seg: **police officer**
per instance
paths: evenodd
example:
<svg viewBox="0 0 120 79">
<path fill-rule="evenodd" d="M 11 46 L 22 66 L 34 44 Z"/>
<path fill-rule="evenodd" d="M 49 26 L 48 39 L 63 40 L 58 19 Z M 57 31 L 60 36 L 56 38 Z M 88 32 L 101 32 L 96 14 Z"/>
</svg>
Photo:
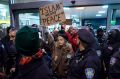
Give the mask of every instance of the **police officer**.
<svg viewBox="0 0 120 79">
<path fill-rule="evenodd" d="M 109 69 L 109 65 L 111 57 L 116 51 L 118 51 L 120 44 L 119 40 L 120 42 L 119 37 L 119 30 L 115 29 L 112 29 L 108 34 L 108 39 L 107 40 L 108 42 L 106 46 L 104 47 L 103 52 L 103 56 L 102 56 L 105 64 L 106 70 L 107 75 L 108 75 Z"/>
<path fill-rule="evenodd" d="M 115 49 L 117 50 L 114 51 L 112 56 L 111 56 L 109 68 L 109 79 L 120 79 L 120 31 L 118 35 L 117 33 L 118 36 L 117 37 L 118 42 L 117 43 L 117 47 Z"/>
<path fill-rule="evenodd" d="M 116 52 L 114 54 L 111 58 L 110 62 L 109 71 L 109 79 L 120 79 L 120 47 L 119 50 Z"/>
<path fill-rule="evenodd" d="M 93 37 L 92 33 L 85 29 L 81 29 L 78 31 L 78 35 L 79 41 L 78 39 L 79 48 L 75 55 L 75 57 L 74 55 L 70 62 L 69 72 L 68 77 L 68 79 L 101 79 L 100 76 L 101 66 L 101 62 L 95 50 L 93 49 L 92 44 L 94 44 L 95 40 L 94 35 Z"/>
</svg>

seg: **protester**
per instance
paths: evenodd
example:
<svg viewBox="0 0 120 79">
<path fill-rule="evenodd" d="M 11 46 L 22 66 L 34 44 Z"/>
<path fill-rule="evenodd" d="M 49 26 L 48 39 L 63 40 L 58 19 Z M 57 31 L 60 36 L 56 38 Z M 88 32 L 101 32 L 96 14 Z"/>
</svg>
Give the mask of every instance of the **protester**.
<svg viewBox="0 0 120 79">
<path fill-rule="evenodd" d="M 57 42 L 55 42 L 54 47 L 54 49 L 52 53 L 52 64 L 53 72 L 54 72 L 56 77 L 59 79 L 67 79 L 68 70 L 69 62 L 73 53 L 73 50 L 71 44 L 68 43 L 66 33 L 63 31 L 59 31 L 58 33 Z"/>
<path fill-rule="evenodd" d="M 68 31 L 67 33 L 66 31 L 66 34 L 68 38 L 68 40 L 72 46 L 72 47 L 74 51 L 75 52 L 76 52 L 78 47 L 77 42 L 78 38 L 77 34 L 77 30 L 73 27 L 71 26 Z"/>
<path fill-rule="evenodd" d="M 104 30 L 100 28 L 98 29 L 97 30 L 97 35 L 96 36 L 98 40 L 98 42 L 101 48 L 104 47 L 105 38 L 104 35 Z"/>
<path fill-rule="evenodd" d="M 17 60 L 18 70 L 18 74 L 15 79 L 50 79 L 52 78 L 52 74 L 49 69 L 45 61 L 44 60 L 43 56 L 44 54 L 40 48 L 40 43 L 38 31 L 37 29 L 34 29 L 27 26 L 26 26 L 22 28 L 17 32 L 17 33 L 16 37 L 15 42 L 16 49 L 19 55 L 18 62 Z"/>
<path fill-rule="evenodd" d="M 16 50 L 14 45 L 15 35 L 16 37 L 16 32 L 17 30 L 16 29 L 12 27 L 8 27 L 7 30 L 7 35 L 6 36 L 2 38 L 2 41 L 1 39 L 3 46 L 4 44 L 4 48 L 5 50 L 7 55 L 6 64 L 5 71 L 6 69 L 6 74 L 9 75 L 10 75 L 11 72 L 9 71 L 15 71 L 15 62 L 16 54 Z"/>
</svg>

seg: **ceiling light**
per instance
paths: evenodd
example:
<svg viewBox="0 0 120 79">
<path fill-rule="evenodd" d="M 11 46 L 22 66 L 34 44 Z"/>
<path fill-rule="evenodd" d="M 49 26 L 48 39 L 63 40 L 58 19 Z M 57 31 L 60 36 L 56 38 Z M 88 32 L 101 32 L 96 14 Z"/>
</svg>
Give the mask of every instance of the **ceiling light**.
<svg viewBox="0 0 120 79">
<path fill-rule="evenodd" d="M 72 15 L 72 17 L 77 17 L 77 15 Z"/>
<path fill-rule="evenodd" d="M 81 10 L 85 9 L 85 7 L 76 7 L 76 9 L 80 9 Z"/>
<path fill-rule="evenodd" d="M 106 13 L 106 11 L 100 11 L 97 13 L 102 13 L 100 14 L 105 13 Z"/>
<path fill-rule="evenodd" d="M 105 5 L 101 7 L 107 9 L 108 7 L 108 5 Z"/>
<path fill-rule="evenodd" d="M 66 7 L 64 7 L 64 10 L 70 10 L 70 8 Z"/>
<path fill-rule="evenodd" d="M 96 14 L 97 17 L 103 16 L 100 14 Z"/>
</svg>

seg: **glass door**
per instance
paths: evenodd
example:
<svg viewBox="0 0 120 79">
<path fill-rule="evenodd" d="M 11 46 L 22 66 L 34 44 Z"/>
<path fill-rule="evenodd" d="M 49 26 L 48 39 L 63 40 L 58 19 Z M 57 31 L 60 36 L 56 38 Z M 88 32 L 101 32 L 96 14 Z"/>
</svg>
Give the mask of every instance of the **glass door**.
<svg viewBox="0 0 120 79">
<path fill-rule="evenodd" d="M 40 25 L 39 13 L 20 13 L 19 16 L 19 26 L 22 27 L 28 25 L 26 26 L 30 26 L 34 24 Z"/>
<path fill-rule="evenodd" d="M 15 14 L 14 13 L 15 17 L 15 21 L 17 22 L 15 22 L 18 27 L 20 28 L 27 25 L 28 26 L 30 26 L 34 24 L 40 25 L 40 18 L 39 13 L 39 9 L 29 9 L 27 10 L 19 10 L 14 12 Z"/>
</svg>

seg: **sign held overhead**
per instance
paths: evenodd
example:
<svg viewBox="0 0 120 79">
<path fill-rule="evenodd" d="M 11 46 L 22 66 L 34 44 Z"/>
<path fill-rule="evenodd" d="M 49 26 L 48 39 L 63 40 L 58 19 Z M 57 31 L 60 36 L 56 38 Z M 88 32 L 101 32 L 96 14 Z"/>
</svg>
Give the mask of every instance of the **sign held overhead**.
<svg viewBox="0 0 120 79">
<path fill-rule="evenodd" d="M 41 24 L 41 25 L 48 26 L 58 23 L 63 22 L 66 20 L 65 17 L 64 11 L 63 8 L 63 3 L 62 2 L 58 2 L 60 3 L 51 4 L 40 8 Z"/>
</svg>

